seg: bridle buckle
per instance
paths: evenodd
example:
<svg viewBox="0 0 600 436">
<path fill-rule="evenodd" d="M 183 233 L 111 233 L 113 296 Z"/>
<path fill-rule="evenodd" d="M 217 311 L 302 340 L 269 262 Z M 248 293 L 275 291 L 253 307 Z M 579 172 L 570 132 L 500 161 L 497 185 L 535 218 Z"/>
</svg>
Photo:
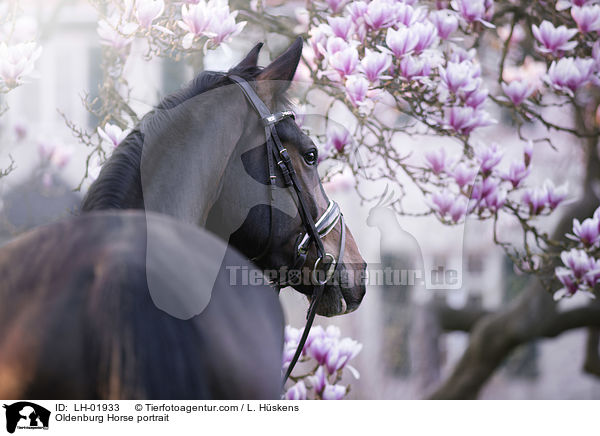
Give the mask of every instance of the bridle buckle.
<svg viewBox="0 0 600 436">
<path fill-rule="evenodd" d="M 325 253 L 325 255 L 317 259 L 313 267 L 312 276 L 313 282 L 321 286 L 325 285 L 332 278 L 336 268 L 337 264 L 337 260 L 333 255 L 329 253 Z M 326 272 L 325 279 L 326 280 L 320 281 L 317 275 L 319 266 L 323 260 L 328 257 L 332 260 Z"/>
</svg>

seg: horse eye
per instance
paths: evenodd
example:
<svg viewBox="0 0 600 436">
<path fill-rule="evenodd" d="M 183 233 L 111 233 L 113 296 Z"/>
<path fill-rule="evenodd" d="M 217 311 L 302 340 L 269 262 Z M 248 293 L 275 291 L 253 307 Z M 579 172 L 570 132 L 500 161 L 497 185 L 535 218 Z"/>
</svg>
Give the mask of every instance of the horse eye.
<svg viewBox="0 0 600 436">
<path fill-rule="evenodd" d="M 305 162 L 309 165 L 314 165 L 317 163 L 318 157 L 317 152 L 313 150 L 314 151 L 310 151 L 304 154 L 304 158 Z"/>
</svg>

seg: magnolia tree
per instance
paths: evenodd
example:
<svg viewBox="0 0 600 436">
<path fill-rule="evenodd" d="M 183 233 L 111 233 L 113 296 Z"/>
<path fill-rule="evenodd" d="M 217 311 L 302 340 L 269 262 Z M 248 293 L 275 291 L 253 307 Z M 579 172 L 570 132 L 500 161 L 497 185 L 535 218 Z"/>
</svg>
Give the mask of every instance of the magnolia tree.
<svg viewBox="0 0 600 436">
<path fill-rule="evenodd" d="M 296 20 L 309 39 L 304 55 L 305 69 L 299 73 L 327 96 L 324 115 L 333 121 L 340 110 L 352 119 L 343 130 L 332 123 L 324 137 L 322 157 L 342 163 L 353 170 L 359 195 L 363 181 L 384 180 L 396 186 L 401 194 L 394 206 L 399 214 L 435 216 L 443 225 L 462 225 L 468 220 L 492 221 L 490 240 L 503 248 L 518 270 L 536 276 L 515 303 L 492 314 L 480 313 L 441 317 L 449 323 L 444 328 L 471 331 L 470 345 L 452 375 L 433 395 L 437 398 L 475 397 L 485 381 L 514 347 L 537 337 L 554 336 L 570 328 L 600 325 L 600 309 L 592 302 L 586 307 L 560 312 L 553 301 L 585 292 L 591 299 L 600 288 L 600 212 L 597 187 L 600 171 L 598 144 L 600 65 L 600 6 L 593 0 L 556 1 L 468 0 L 440 1 L 392 0 L 355 1 L 349 0 L 309 1 L 296 12 Z M 531 176 L 537 156 L 554 152 L 566 140 L 573 156 L 585 155 L 581 191 L 550 179 L 537 184 Z M 507 142 L 520 142 L 521 152 L 512 157 L 505 146 L 477 133 L 497 123 L 498 116 L 511 117 Z M 428 135 L 451 139 L 435 150 L 411 152 L 401 145 L 408 136 L 425 142 Z M 585 369 L 600 375 L 597 331 L 591 330 Z M 410 209 L 404 200 L 409 185 L 423 196 L 420 209 Z M 552 234 L 545 230 L 543 217 L 556 213 L 558 207 L 564 217 Z M 269 2 L 258 2 L 244 10 L 256 19 L 269 14 Z M 519 240 L 503 240 L 499 227 L 508 222 L 520 229 Z M 270 31 L 292 36 L 291 26 L 271 25 Z M 309 104 L 314 95 L 307 93 L 303 103 Z"/>
<path fill-rule="evenodd" d="M 36 40 L 36 24 L 34 19 L 21 11 L 17 1 L 5 2 L 0 4 L 0 94 L 5 94 L 26 83 L 35 76 L 35 62 L 40 57 L 42 50 Z M 0 170 L 0 178 L 7 176 L 15 168 L 13 159 L 9 155 L 10 161 L 9 166 Z M 0 108 L 0 117 L 9 108 L 5 105 Z M 23 135 L 23 131 L 17 130 L 17 136 Z"/>
<path fill-rule="evenodd" d="M 428 1 L 373 0 L 369 1 L 336 0 L 284 2 L 274 0 L 232 1 L 216 0 L 91 0 L 99 14 L 98 30 L 104 76 L 96 99 L 84 98 L 84 104 L 99 120 L 97 128 L 88 131 L 65 118 L 78 140 L 90 148 L 83 180 L 94 179 L 100 166 L 141 118 L 130 106 L 131 86 L 124 71 L 135 47 L 143 47 L 143 59 L 149 63 L 159 57 L 196 59 L 243 33 L 260 30 L 266 38 L 276 34 L 291 38 L 303 33 L 307 42 L 298 76 L 309 84 L 299 103 L 324 117 L 328 125 L 321 137 L 320 157 L 335 173 L 340 167 L 355 174 L 356 191 L 367 201 L 377 201 L 362 195 L 361 183 L 383 180 L 395 186 L 401 197 L 392 205 L 399 214 L 433 216 L 447 226 L 458 226 L 472 219 L 492 222 L 490 240 L 502 247 L 518 269 L 533 278 L 514 303 L 494 313 L 464 313 L 443 307 L 442 328 L 470 331 L 470 344 L 453 373 L 432 395 L 437 398 L 472 398 L 513 348 L 537 337 L 550 337 L 576 327 L 600 327 L 600 308 L 594 304 L 560 312 L 554 300 L 582 293 L 593 296 L 600 286 L 600 212 L 596 195 L 600 174 L 597 109 L 600 62 L 600 6 L 593 0 L 519 2 L 483 0 Z M 349 390 L 338 384 L 349 360 L 360 351 L 360 344 L 339 338 L 338 331 L 317 329 L 303 354 L 302 375 L 293 374 L 286 396 L 290 398 L 340 398 Z M 533 181 L 537 158 L 560 147 L 564 141 L 585 158 L 580 199 L 575 199 L 575 190 L 549 179 L 542 183 Z M 2 66 L 2 93 L 21 83 L 39 54 L 36 44 L 10 40 L 0 47 Z M 500 116 L 511 118 L 510 143 L 520 142 L 517 156 L 478 132 L 497 124 Z M 597 331 L 590 329 L 585 369 L 600 376 Z M 411 137 L 423 142 L 429 137 L 446 138 L 446 145 L 423 152 L 402 148 L 403 139 Z M 507 240 L 498 229 L 507 221 L 520 228 L 520 238 Z M 297 341 L 298 331 L 287 328 L 285 361 Z M 422 197 L 420 209 L 410 209 L 405 193 L 417 191 Z M 562 218 L 552 233 L 544 227 L 544 217 L 560 213 Z M 295 14 L 281 15 L 291 2 L 296 7 Z M 318 90 L 320 106 L 310 106 Z M 344 112 L 344 129 L 340 128 L 339 113 Z"/>
</svg>

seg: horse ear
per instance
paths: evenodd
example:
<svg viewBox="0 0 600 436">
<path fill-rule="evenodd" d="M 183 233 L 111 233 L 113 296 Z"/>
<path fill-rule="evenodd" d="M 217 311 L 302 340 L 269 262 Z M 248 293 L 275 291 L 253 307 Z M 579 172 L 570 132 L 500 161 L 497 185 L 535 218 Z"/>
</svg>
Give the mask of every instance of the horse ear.
<svg viewBox="0 0 600 436">
<path fill-rule="evenodd" d="M 241 69 L 241 70 L 254 67 L 257 67 L 258 57 L 263 44 L 264 43 L 260 42 L 253 47 L 248 53 L 245 57 L 234 69 Z"/>
<path fill-rule="evenodd" d="M 272 91 L 276 94 L 286 91 L 290 84 L 294 76 L 300 60 L 302 52 L 303 42 L 302 38 L 298 36 L 288 49 L 277 58 L 269 65 L 263 69 L 257 77 L 257 81 L 273 81 Z"/>
</svg>

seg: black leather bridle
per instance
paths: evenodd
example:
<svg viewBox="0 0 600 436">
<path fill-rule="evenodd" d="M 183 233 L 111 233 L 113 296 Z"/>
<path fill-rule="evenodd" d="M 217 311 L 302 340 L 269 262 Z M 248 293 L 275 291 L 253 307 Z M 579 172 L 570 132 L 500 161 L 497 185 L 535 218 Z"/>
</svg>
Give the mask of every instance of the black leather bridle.
<svg viewBox="0 0 600 436">
<path fill-rule="evenodd" d="M 272 113 L 258 95 L 252 86 L 244 79 L 235 75 L 227 76 L 240 87 L 249 103 L 258 114 L 265 130 L 270 193 L 270 229 L 269 238 L 265 247 L 259 255 L 251 260 L 255 261 L 265 256 L 270 250 L 273 225 L 273 209 L 275 182 L 277 178 L 276 171 L 277 165 L 285 186 L 293 188 L 298 200 L 298 209 L 306 233 L 299 234 L 296 245 L 293 270 L 297 270 L 303 267 L 310 247 L 314 242 L 317 252 L 317 257 L 312 272 L 313 293 L 307 315 L 306 325 L 293 358 L 288 367 L 283 379 L 284 385 L 301 355 L 323 294 L 325 285 L 332 279 L 343 259 L 345 243 L 345 226 L 343 216 L 337 203 L 329 199 L 327 209 L 315 222 L 306 204 L 303 191 L 288 152 L 281 142 L 276 130 L 276 124 L 289 117 L 294 118 L 294 113 L 290 111 L 283 111 Z M 340 247 L 337 259 L 331 254 L 325 251 L 322 239 L 327 234 L 336 226 L 339 221 L 341 225 Z M 318 277 L 319 269 L 329 260 L 324 279 Z M 279 281 L 278 286 L 285 286 L 285 281 Z"/>
</svg>

